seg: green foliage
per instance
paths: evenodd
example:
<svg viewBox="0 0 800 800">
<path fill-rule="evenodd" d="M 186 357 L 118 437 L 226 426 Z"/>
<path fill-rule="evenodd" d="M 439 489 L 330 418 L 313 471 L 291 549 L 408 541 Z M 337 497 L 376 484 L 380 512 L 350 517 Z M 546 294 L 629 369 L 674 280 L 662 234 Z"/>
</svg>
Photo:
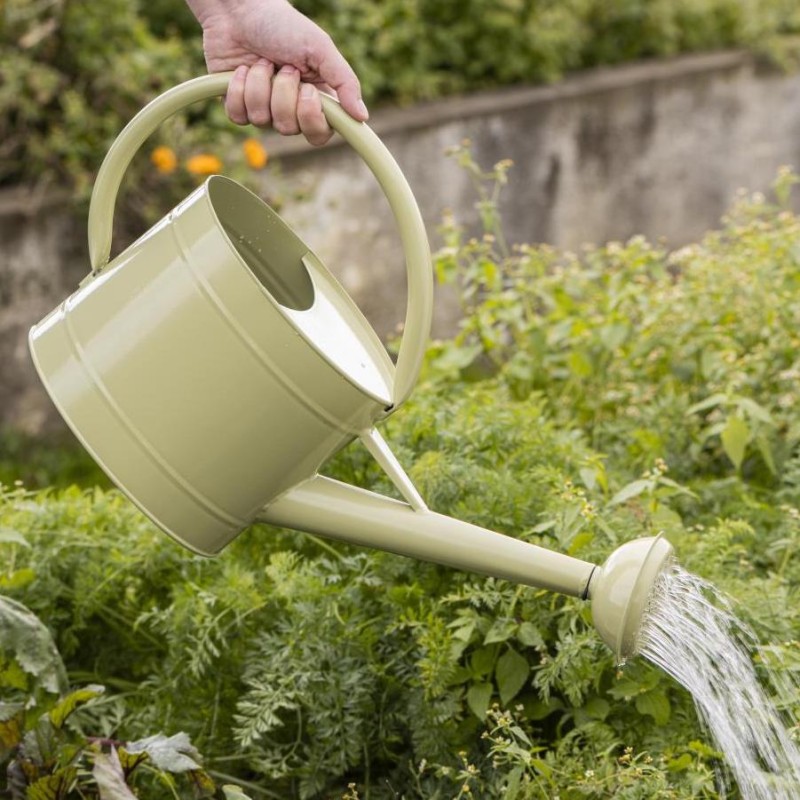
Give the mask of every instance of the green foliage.
<svg viewBox="0 0 800 800">
<path fill-rule="evenodd" d="M 443 345 L 433 368 L 460 375 L 495 369 L 517 398 L 545 395 L 557 415 L 563 408 L 565 424 L 578 421 L 596 450 L 623 458 L 634 469 L 643 469 L 663 457 L 681 482 L 702 475 L 726 475 L 731 464 L 762 486 L 771 486 L 798 442 L 793 390 L 798 340 L 795 325 L 800 313 L 797 297 L 798 219 L 785 208 L 794 175 L 783 171 L 776 184 L 777 205 L 762 198 L 742 199 L 724 220 L 724 227 L 697 244 L 669 254 L 638 237 L 574 255 L 545 247 L 508 249 L 493 219 L 481 240 L 469 239 L 453 220 L 443 227 L 447 246 L 439 255 L 437 270 L 444 281 L 457 274 L 464 280 L 465 320 L 457 340 Z M 478 180 L 503 181 L 504 174 L 487 173 Z"/>
<path fill-rule="evenodd" d="M 10 486 L 18 482 L 29 488 L 66 487 L 74 484 L 86 486 L 111 486 L 106 476 L 71 434 L 50 434 L 46 438 L 33 436 L 10 428 L 0 430 L 0 482 Z"/>
<path fill-rule="evenodd" d="M 99 159 L 125 122 L 154 95 L 197 71 L 183 53 L 187 45 L 177 39 L 155 39 L 139 15 L 135 4 L 125 0 L 112 0 L 102 3 L 72 3 L 62 0 L 46 3 L 31 3 L 26 0 L 8 0 L 3 7 L 3 26 L 0 51 L 3 79 L 0 89 L 0 138 L 4 142 L 0 184 L 42 180 L 74 184 L 80 193 L 86 190 L 90 175 L 99 165 Z"/>
<path fill-rule="evenodd" d="M 767 56 L 785 68 L 797 67 L 800 18 L 793 0 L 481 0 L 300 0 L 295 4 L 330 33 L 358 73 L 367 101 L 409 102 L 493 86 L 555 80 L 572 70 L 640 58 L 743 45 Z M 85 198 L 104 154 L 120 129 L 148 100 L 176 83 L 204 72 L 199 26 L 182 0 L 108 0 L 102 3 L 78 3 L 67 0 L 6 0 L 0 11 L 0 184 L 41 183 L 73 189 Z M 209 149 L 218 156 L 230 149 L 233 140 L 217 105 L 190 112 L 189 123 L 165 138 L 186 150 Z M 150 166 L 139 166 L 128 183 L 141 189 L 129 203 L 131 214 L 152 218 L 148 197 L 166 190 Z"/>
<path fill-rule="evenodd" d="M 161 534 L 115 491 L 72 488 L 38 491 L 7 485 L 0 490 L 0 591 L 10 599 L 0 612 L 23 603 L 52 631 L 72 686 L 103 684 L 109 690 L 80 711 L 98 737 L 128 743 L 190 731 L 212 781 L 236 780 L 255 796 L 410 798 L 716 798 L 714 771 L 721 763 L 699 726 L 690 698 L 663 673 L 637 660 L 619 669 L 592 629 L 589 610 L 581 601 L 393 556 L 328 543 L 312 536 L 259 527 L 240 536 L 217 561 L 189 555 Z M 435 258 L 439 275 L 460 287 L 465 315 L 458 337 L 432 345 L 421 385 L 407 404 L 384 424 L 384 432 L 428 503 L 440 512 L 596 563 L 629 538 L 664 531 L 677 547 L 682 563 L 730 592 L 763 641 L 755 660 L 780 675 L 795 673 L 800 665 L 800 463 L 796 400 L 800 220 L 787 209 L 795 176 L 781 172 L 773 200 L 741 197 L 718 231 L 672 254 L 638 238 L 575 254 L 506 243 L 496 207 L 510 164 L 482 171 L 463 146 L 453 153 L 475 179 L 483 233 L 471 238 L 453 219 L 445 223 L 446 246 Z M 24 668 L 2 653 L 0 684 L 12 703 L 46 692 L 46 647 Z M 389 494 L 390 484 L 360 446 L 352 445 L 330 465 L 331 475 Z M 779 704 L 796 709 L 800 702 L 778 679 L 775 690 Z M 99 773 L 112 782 L 119 772 L 105 747 Z"/>
<path fill-rule="evenodd" d="M 4 698 L 0 703 L 0 764 L 4 766 L 6 795 L 13 800 L 60 800 L 75 797 L 97 800 L 133 800 L 138 797 L 161 797 L 166 786 L 173 797 L 213 797 L 223 800 L 237 797 L 247 800 L 245 795 L 232 793 L 237 787 L 217 787 L 210 775 L 199 765 L 199 755 L 186 734 L 181 733 L 168 737 L 157 735 L 138 741 L 122 742 L 85 734 L 86 723 L 98 721 L 97 710 L 102 707 L 103 686 L 92 685 L 67 692 L 64 666 L 46 627 L 21 604 L 0 595 L 0 683 Z M 90 713 L 81 721 L 82 710 L 91 711 L 93 703 L 95 715 Z"/>
</svg>

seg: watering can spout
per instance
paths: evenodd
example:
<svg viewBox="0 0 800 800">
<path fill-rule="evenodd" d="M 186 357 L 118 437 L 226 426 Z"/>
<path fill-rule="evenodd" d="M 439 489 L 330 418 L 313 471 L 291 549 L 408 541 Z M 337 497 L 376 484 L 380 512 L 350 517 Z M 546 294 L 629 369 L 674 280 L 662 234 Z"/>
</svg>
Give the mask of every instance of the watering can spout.
<svg viewBox="0 0 800 800">
<path fill-rule="evenodd" d="M 604 641 L 621 661 L 635 654 L 637 636 L 656 579 L 668 561 L 673 547 L 662 537 L 638 539 L 621 546 L 600 566 L 427 510 L 418 510 L 405 503 L 321 476 L 315 476 L 281 496 L 260 512 L 259 521 L 318 534 L 327 537 L 553 591 L 591 601 L 594 624 Z"/>
<path fill-rule="evenodd" d="M 428 510 L 416 510 L 408 504 L 347 484 L 317 475 L 285 493 L 259 513 L 259 521 L 308 532 L 358 545 L 382 550 L 467 571 L 479 573 L 586 599 L 595 565 Z"/>
</svg>

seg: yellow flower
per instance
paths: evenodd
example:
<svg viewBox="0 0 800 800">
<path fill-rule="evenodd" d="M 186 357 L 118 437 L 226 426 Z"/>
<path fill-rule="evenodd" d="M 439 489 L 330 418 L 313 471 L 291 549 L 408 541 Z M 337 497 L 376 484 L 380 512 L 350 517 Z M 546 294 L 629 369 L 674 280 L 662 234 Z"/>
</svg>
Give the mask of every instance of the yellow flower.
<svg viewBox="0 0 800 800">
<path fill-rule="evenodd" d="M 255 170 L 259 170 L 264 168 L 268 161 L 268 153 L 259 140 L 253 138 L 249 138 L 244 141 L 243 146 L 244 155 L 249 167 Z"/>
<path fill-rule="evenodd" d="M 177 166 L 177 158 L 174 152 L 171 148 L 164 146 L 159 146 L 152 151 L 150 159 L 160 173 L 168 174 L 174 171 Z"/>
<path fill-rule="evenodd" d="M 187 170 L 191 173 L 197 175 L 209 175 L 218 173 L 222 170 L 223 165 L 220 159 L 214 155 L 210 154 L 199 154 L 189 158 L 185 165 Z"/>
</svg>

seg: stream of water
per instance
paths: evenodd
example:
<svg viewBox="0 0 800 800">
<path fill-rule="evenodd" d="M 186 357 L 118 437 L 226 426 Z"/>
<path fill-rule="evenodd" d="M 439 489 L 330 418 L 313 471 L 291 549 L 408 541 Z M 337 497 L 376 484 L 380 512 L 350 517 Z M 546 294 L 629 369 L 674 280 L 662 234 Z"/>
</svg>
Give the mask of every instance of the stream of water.
<svg viewBox="0 0 800 800">
<path fill-rule="evenodd" d="M 744 800 L 797 800 L 800 796 L 800 749 L 792 734 L 792 728 L 797 733 L 797 719 L 777 709 L 773 696 L 797 697 L 800 685 L 784 673 L 769 670 L 764 682 L 760 681 L 753 663 L 753 655 L 758 645 L 754 632 L 732 612 L 730 603 L 713 585 L 673 564 L 659 577 L 640 636 L 639 653 L 671 675 L 691 693 L 700 718 L 713 738 L 716 749 L 721 752 Z M 719 777 L 722 797 L 731 786 L 723 774 Z"/>
</svg>

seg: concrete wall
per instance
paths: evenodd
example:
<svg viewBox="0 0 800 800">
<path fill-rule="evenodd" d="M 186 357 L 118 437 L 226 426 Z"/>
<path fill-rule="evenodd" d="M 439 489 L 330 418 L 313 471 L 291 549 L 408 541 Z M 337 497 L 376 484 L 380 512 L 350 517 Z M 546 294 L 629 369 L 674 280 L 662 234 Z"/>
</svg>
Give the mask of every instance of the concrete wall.
<svg viewBox="0 0 800 800">
<path fill-rule="evenodd" d="M 695 239 L 717 224 L 738 188 L 766 190 L 781 164 L 800 166 L 800 76 L 761 70 L 751 58 L 740 53 L 722 53 L 599 70 L 573 77 L 553 86 L 514 89 L 375 113 L 370 123 L 396 157 L 420 203 L 434 249 L 439 244 L 436 230 L 445 207 L 470 226 L 476 224 L 475 195 L 465 174 L 443 151 L 469 137 L 477 160 L 487 167 L 506 157 L 515 162 L 501 208 L 509 241 L 548 242 L 566 248 L 642 233 L 677 245 Z M 364 164 L 341 142 L 315 151 L 300 141 L 267 135 L 267 146 L 278 166 L 264 171 L 264 194 L 283 198 L 282 213 L 342 280 L 382 335 L 395 329 L 404 316 L 404 284 L 402 257 L 388 206 Z M 75 223 L 68 208 L 56 200 L 40 211 L 25 193 L 0 196 L 0 422 L 40 431 L 54 419 L 27 360 L 26 329 L 70 291 L 87 269 L 83 221 Z M 458 319 L 452 296 L 439 292 L 434 330 L 438 335 L 452 329 Z"/>
</svg>

